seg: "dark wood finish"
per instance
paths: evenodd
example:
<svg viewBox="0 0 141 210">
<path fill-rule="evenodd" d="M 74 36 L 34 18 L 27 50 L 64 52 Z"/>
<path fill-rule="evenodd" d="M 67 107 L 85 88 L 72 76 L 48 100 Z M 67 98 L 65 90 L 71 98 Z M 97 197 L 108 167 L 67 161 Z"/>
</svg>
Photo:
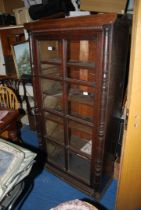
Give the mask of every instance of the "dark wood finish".
<svg viewBox="0 0 141 210">
<path fill-rule="evenodd" d="M 92 28 L 98 27 L 102 28 L 102 26 L 109 24 L 110 24 L 114 23 L 118 15 L 110 13 L 112 14 L 110 14 L 98 15 L 94 17 L 93 16 L 89 16 L 88 18 L 84 16 L 77 18 L 78 17 L 66 18 L 65 20 L 60 18 L 61 19 L 54 19 L 46 21 L 44 20 L 41 22 L 40 20 L 35 22 L 27 23 L 25 25 L 26 28 L 31 31 L 31 30 L 35 32 L 36 31 L 46 30 L 52 28 L 52 23 L 53 25 L 54 30 L 59 29 L 61 29 L 62 32 L 64 29 L 65 28 L 71 29 L 71 27 L 76 28 L 74 27 L 79 27 L 83 29 L 84 27 L 87 28 L 94 27 Z M 35 26 L 36 24 L 36 28 Z"/>
<path fill-rule="evenodd" d="M 46 155 L 46 164 L 47 168 L 67 181 L 82 190 L 92 195 L 96 196 L 100 194 L 106 186 L 112 176 L 114 167 L 114 156 L 117 139 L 116 130 L 117 132 L 117 118 L 122 114 L 122 103 L 124 91 L 124 82 L 126 71 L 126 65 L 128 49 L 129 27 L 129 23 L 127 18 L 123 16 L 119 17 L 114 14 L 101 14 L 90 16 L 38 21 L 25 24 L 25 27 L 28 31 L 30 36 L 31 56 L 33 83 L 37 122 L 37 130 Z M 83 149 L 88 145 L 89 151 Z"/>
</svg>

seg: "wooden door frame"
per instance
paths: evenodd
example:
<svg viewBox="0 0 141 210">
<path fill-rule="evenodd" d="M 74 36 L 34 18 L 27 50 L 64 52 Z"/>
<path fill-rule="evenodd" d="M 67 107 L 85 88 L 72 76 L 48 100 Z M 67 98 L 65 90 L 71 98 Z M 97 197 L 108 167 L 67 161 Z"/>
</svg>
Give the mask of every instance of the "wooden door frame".
<svg viewBox="0 0 141 210">
<path fill-rule="evenodd" d="M 129 80 L 128 90 L 127 103 L 127 110 L 129 110 L 128 118 L 128 122 L 127 129 L 124 134 L 121 161 L 120 173 L 118 187 L 117 191 L 116 210 L 134 210 L 141 207 L 141 0 L 136 0 L 135 2 L 134 9 L 131 45 L 130 67 Z"/>
</svg>

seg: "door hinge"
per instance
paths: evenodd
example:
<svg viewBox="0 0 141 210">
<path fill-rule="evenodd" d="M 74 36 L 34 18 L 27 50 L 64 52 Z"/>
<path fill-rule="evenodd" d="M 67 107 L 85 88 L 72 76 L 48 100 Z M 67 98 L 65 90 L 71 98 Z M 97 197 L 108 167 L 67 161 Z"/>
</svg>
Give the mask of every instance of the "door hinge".
<svg viewBox="0 0 141 210">
<path fill-rule="evenodd" d="M 125 117 L 124 126 L 124 130 L 127 130 L 128 122 L 129 110 L 130 109 L 126 108 L 125 113 Z"/>
</svg>

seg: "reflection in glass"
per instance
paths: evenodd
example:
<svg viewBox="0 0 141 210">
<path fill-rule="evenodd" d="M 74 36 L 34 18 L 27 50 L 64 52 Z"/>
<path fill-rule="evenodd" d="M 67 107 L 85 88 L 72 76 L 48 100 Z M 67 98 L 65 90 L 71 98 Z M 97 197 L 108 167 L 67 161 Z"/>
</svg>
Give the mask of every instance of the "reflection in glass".
<svg viewBox="0 0 141 210">
<path fill-rule="evenodd" d="M 91 155 L 92 143 L 92 128 L 75 122 L 73 121 L 69 121 L 69 143 L 71 147 L 77 149 L 79 151 L 84 153 L 88 155 Z"/>
<path fill-rule="evenodd" d="M 62 144 L 64 144 L 64 126 L 63 121 L 62 119 L 58 117 L 58 119 L 57 118 L 55 115 L 53 120 L 47 119 L 46 118 L 45 130 L 46 128 L 47 137 L 50 138 L 50 139 Z M 56 121 L 58 120 L 58 122 Z"/>
<path fill-rule="evenodd" d="M 61 82 L 55 81 L 53 80 L 41 79 L 42 98 L 43 102 L 42 105 L 44 109 L 50 109 L 56 111 L 62 111 L 63 109 L 63 102 L 62 87 Z"/>
<path fill-rule="evenodd" d="M 60 146 L 59 146 L 56 144 L 50 143 L 52 142 L 47 142 L 47 155 L 48 153 L 47 157 L 48 161 L 52 163 L 58 167 L 58 166 L 64 168 L 65 168 L 65 157 L 64 148 Z"/>
<path fill-rule="evenodd" d="M 81 156 L 75 154 L 71 152 L 69 154 L 69 172 L 75 176 L 80 178 L 81 176 L 81 180 L 82 179 L 87 183 L 89 183 L 90 179 L 90 160 L 86 159 Z"/>
<path fill-rule="evenodd" d="M 45 76 L 53 78 L 57 78 L 62 77 L 62 69 L 60 65 L 48 64 L 41 64 L 40 69 L 40 74 L 41 76 Z"/>
</svg>

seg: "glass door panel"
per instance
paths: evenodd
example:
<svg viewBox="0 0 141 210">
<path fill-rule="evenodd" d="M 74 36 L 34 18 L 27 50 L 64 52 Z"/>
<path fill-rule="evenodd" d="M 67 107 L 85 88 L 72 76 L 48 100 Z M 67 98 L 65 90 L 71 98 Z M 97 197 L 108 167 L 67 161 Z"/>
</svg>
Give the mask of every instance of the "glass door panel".
<svg viewBox="0 0 141 210">
<path fill-rule="evenodd" d="M 54 143 L 48 141 L 46 142 L 47 148 L 47 156 L 48 162 L 50 162 L 58 167 L 60 167 L 64 169 L 65 167 L 65 155 L 64 148 Z"/>
<path fill-rule="evenodd" d="M 70 64 L 75 65 L 79 65 L 85 67 L 89 67 L 93 68 L 95 67 L 96 55 L 96 50 L 97 44 L 96 46 L 96 41 L 92 40 L 71 40 L 73 41 L 68 41 L 68 45 L 67 48 L 68 52 L 67 63 Z"/>
<path fill-rule="evenodd" d="M 40 84 L 42 91 L 42 98 L 43 102 L 42 103 L 43 109 L 45 109 L 55 111 L 62 112 L 63 110 L 63 90 L 62 83 L 59 81 L 52 80 L 46 79 L 41 78 L 40 80 Z"/>
<path fill-rule="evenodd" d="M 73 79 L 82 81 L 89 82 L 93 87 L 94 85 L 95 80 L 96 82 L 96 77 L 94 69 L 85 68 L 73 66 L 68 66 L 67 69 L 67 76 L 69 79 Z"/>
<path fill-rule="evenodd" d="M 93 116 L 93 110 L 95 94 L 94 93 L 94 88 L 81 85 L 73 84 L 68 84 L 68 114 L 73 116 L 76 117 L 80 118 L 87 121 L 92 122 Z"/>
<path fill-rule="evenodd" d="M 87 155 L 91 156 L 92 150 L 92 128 L 70 120 L 68 124 L 69 130 L 69 144 L 71 148 L 76 150 L 81 153 L 83 153 Z"/>
<path fill-rule="evenodd" d="M 58 143 L 59 144 L 64 145 L 64 123 L 63 118 L 60 117 L 49 113 L 47 112 L 44 113 L 45 121 L 45 127 L 47 138 L 53 141 Z"/>
<path fill-rule="evenodd" d="M 42 41 L 38 41 L 38 47 L 40 58 L 39 58 L 41 63 L 45 63 L 50 62 L 60 63 L 61 61 L 61 56 L 62 42 L 57 40 L 40 40 Z"/>
<path fill-rule="evenodd" d="M 40 76 L 48 77 L 53 79 L 54 78 L 58 78 L 62 79 L 63 75 L 62 77 L 62 66 L 58 64 L 59 65 L 55 64 L 43 64 L 43 62 L 40 66 Z"/>
<path fill-rule="evenodd" d="M 78 178 L 83 180 L 84 181 L 89 184 L 90 182 L 90 160 L 85 158 L 84 157 L 79 155 L 72 152 L 69 152 L 69 169 L 68 169 L 70 174 L 72 174 L 74 176 L 78 177 Z"/>
</svg>

